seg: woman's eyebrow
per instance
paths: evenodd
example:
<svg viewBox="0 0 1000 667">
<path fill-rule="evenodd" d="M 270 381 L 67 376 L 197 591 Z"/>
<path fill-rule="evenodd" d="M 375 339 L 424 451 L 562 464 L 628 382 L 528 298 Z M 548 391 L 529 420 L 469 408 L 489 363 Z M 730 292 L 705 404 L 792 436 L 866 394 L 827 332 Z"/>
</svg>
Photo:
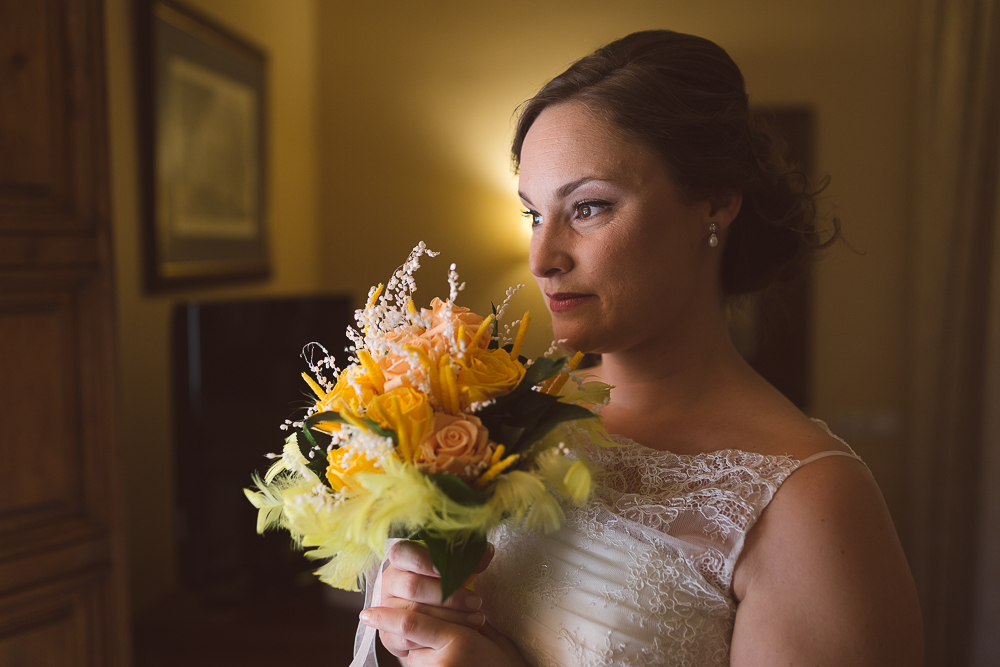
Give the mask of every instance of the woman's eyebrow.
<svg viewBox="0 0 1000 667">
<path fill-rule="evenodd" d="M 564 198 L 581 186 L 589 182 L 598 181 L 602 181 L 606 182 L 610 180 L 590 176 L 586 176 L 576 180 L 572 181 L 561 186 L 557 189 L 556 194 L 559 199 Z M 533 205 L 529 198 L 522 192 L 518 192 L 520 198 L 529 204 Z"/>
</svg>

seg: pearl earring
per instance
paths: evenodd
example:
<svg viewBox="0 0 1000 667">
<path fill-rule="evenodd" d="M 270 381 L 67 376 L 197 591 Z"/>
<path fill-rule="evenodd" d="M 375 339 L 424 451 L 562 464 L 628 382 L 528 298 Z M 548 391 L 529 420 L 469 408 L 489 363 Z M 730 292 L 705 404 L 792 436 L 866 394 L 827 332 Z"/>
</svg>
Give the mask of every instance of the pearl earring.
<svg viewBox="0 0 1000 667">
<path fill-rule="evenodd" d="M 718 236 L 717 238 L 718 225 L 715 223 L 711 223 L 709 226 L 710 235 L 709 242 L 709 246 L 715 248 L 718 244 Z"/>
</svg>

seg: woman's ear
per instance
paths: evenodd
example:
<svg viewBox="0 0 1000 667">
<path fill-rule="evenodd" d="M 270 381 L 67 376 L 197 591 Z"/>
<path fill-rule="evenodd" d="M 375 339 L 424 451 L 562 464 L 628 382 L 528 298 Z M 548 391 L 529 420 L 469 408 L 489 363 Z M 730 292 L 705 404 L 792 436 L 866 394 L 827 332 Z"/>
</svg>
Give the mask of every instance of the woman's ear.
<svg viewBox="0 0 1000 667">
<path fill-rule="evenodd" d="M 710 203 L 709 222 L 717 224 L 720 230 L 726 229 L 739 213 L 742 205 L 742 192 L 735 190 L 725 190 L 717 193 L 710 197 Z"/>
</svg>

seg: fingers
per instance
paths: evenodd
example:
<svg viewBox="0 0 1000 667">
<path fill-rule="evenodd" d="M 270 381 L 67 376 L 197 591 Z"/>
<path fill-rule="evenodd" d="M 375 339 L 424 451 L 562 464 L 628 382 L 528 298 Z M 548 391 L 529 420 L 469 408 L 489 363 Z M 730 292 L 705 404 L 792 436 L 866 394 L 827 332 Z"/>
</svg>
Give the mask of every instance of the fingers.
<svg viewBox="0 0 1000 667">
<path fill-rule="evenodd" d="M 451 595 L 446 601 L 442 602 L 439 577 L 434 573 L 425 549 L 416 544 L 399 542 L 389 552 L 390 564 L 383 573 L 381 603 L 388 606 L 393 598 L 424 605 L 442 607 L 467 612 L 479 610 L 483 600 L 473 592 L 463 588 Z M 403 605 L 394 604 L 391 606 L 402 607 Z M 450 616 L 445 620 L 452 621 Z"/>
<path fill-rule="evenodd" d="M 473 630 L 478 630 L 486 625 L 485 615 L 480 612 L 461 612 L 432 606 L 428 606 L 396 600 L 392 608 L 412 613 L 423 614 L 450 623 L 467 627 Z M 393 654 L 399 656 L 405 656 L 410 650 L 428 648 L 423 645 L 387 630 L 380 632 L 383 644 Z"/>
<path fill-rule="evenodd" d="M 391 633 L 384 631 L 380 631 L 379 637 L 383 645 L 389 652 L 397 657 L 407 657 L 409 651 L 416 649 L 423 648 L 410 641 Z"/>
<path fill-rule="evenodd" d="M 495 554 L 495 547 L 490 543 L 488 543 L 486 551 L 475 572 L 477 574 L 483 572 L 488 566 L 492 560 Z"/>
<path fill-rule="evenodd" d="M 472 591 L 463 588 L 457 591 L 445 601 L 441 601 L 441 586 L 440 579 L 398 570 L 391 566 L 384 570 L 381 597 L 382 604 L 387 604 L 393 598 L 398 598 L 405 601 L 454 609 L 466 612 L 478 610 L 482 604 L 482 599 Z"/>
<path fill-rule="evenodd" d="M 439 576 L 431 560 L 427 549 L 411 541 L 401 541 L 393 545 L 388 552 L 388 558 L 392 566 L 396 567 L 397 569 L 427 576 L 435 577 Z"/>
<path fill-rule="evenodd" d="M 429 576 L 440 576 L 431 560 L 427 549 L 411 541 L 402 541 L 393 545 L 388 554 L 388 558 L 391 564 L 399 569 Z M 485 570 L 494 557 L 495 549 L 492 544 L 487 544 L 487 549 L 476 570 L 477 574 Z"/>
<path fill-rule="evenodd" d="M 425 614 L 387 607 L 372 607 L 361 612 L 360 618 L 363 623 L 368 626 L 410 642 L 417 646 L 438 650 L 443 649 L 463 632 L 470 632 L 466 628 L 446 622 Z"/>
<path fill-rule="evenodd" d="M 523 659 L 517 647 L 506 637 L 499 632 L 489 623 L 485 623 L 478 632 L 495 644 L 505 653 L 510 656 L 514 656 L 523 663 Z"/>
<path fill-rule="evenodd" d="M 473 629 L 479 629 L 485 622 L 485 615 L 480 611 L 459 610 L 433 605 L 427 605 L 398 598 L 389 598 L 381 606 L 424 614 L 447 622 L 467 626 Z"/>
</svg>

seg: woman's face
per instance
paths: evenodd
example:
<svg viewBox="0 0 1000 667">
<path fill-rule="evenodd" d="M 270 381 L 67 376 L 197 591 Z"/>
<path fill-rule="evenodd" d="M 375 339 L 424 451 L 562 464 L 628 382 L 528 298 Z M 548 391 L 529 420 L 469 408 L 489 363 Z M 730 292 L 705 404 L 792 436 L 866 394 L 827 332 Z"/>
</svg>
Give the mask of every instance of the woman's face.
<svg viewBox="0 0 1000 667">
<path fill-rule="evenodd" d="M 519 187 L 521 198 L 532 220 L 530 267 L 551 309 L 555 340 L 565 339 L 568 349 L 604 353 L 618 352 L 668 337 L 675 323 L 692 315 L 692 309 L 707 307 L 703 299 L 711 299 L 718 308 L 717 281 L 719 247 L 709 248 L 710 202 L 689 202 L 681 193 L 663 161 L 649 149 L 628 140 L 592 115 L 580 102 L 569 102 L 547 107 L 531 126 L 522 147 Z"/>
</svg>

